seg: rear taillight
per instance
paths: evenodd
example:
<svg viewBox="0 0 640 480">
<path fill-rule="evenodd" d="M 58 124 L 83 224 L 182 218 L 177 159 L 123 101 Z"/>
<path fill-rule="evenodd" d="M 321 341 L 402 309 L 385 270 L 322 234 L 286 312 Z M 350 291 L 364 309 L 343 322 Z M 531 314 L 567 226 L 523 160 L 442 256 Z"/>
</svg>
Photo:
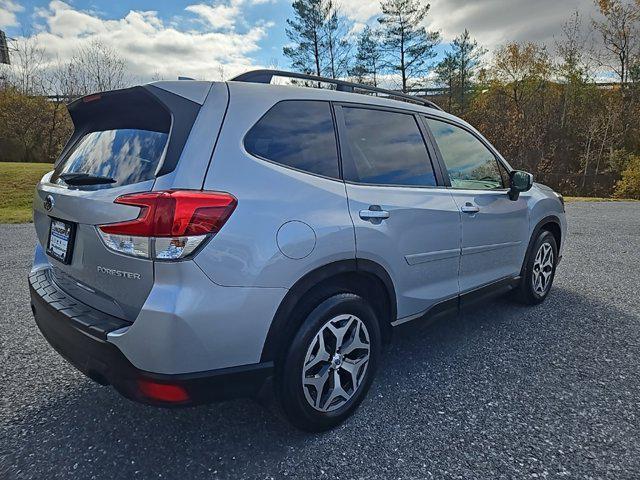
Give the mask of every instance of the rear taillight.
<svg viewBox="0 0 640 480">
<path fill-rule="evenodd" d="M 216 234 L 222 227 L 236 207 L 237 200 L 228 193 L 176 190 L 168 191 L 139 193 L 124 195 L 117 198 L 114 203 L 140 207 L 140 213 L 136 219 L 117 223 L 99 226 L 98 231 L 106 246 L 110 249 L 127 255 L 160 260 L 172 260 L 184 258 L 190 254 L 207 238 Z"/>
</svg>

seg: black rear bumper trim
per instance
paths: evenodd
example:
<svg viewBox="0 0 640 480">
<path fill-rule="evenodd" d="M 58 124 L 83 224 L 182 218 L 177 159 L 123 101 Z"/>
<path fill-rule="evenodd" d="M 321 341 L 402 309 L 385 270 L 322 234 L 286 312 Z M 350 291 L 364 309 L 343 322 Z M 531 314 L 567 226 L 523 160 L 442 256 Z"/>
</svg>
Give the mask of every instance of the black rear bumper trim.
<svg viewBox="0 0 640 480">
<path fill-rule="evenodd" d="M 266 381 L 273 373 L 273 362 L 267 362 L 207 371 L 172 375 L 149 372 L 136 368 L 117 347 L 106 340 L 108 332 L 130 325 L 130 322 L 112 317 L 105 321 L 97 322 L 104 314 L 74 300 L 64 294 L 50 281 L 48 272 L 44 270 L 32 273 L 29 277 L 32 310 L 38 327 L 51 346 L 69 362 L 84 374 L 103 385 L 111 385 L 127 398 L 143 403 L 160 406 L 186 406 L 227 399 L 257 395 Z M 162 402 L 145 397 L 140 391 L 138 384 L 142 380 L 181 386 L 188 392 L 189 400 L 179 404 Z M 76 315 L 70 314 L 79 311 L 83 313 Z"/>
<path fill-rule="evenodd" d="M 99 340 L 105 341 L 108 333 L 115 330 L 131 325 L 129 321 L 115 317 L 90 307 L 69 296 L 54 283 L 50 268 L 34 272 L 29 275 L 29 282 L 31 290 L 37 294 L 41 299 L 69 321 L 79 330 Z"/>
</svg>

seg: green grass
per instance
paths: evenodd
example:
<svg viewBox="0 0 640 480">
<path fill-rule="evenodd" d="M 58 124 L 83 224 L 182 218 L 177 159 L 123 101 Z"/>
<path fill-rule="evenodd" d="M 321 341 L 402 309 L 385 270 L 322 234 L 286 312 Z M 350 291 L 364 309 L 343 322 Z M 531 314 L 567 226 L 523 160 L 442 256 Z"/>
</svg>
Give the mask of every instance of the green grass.
<svg viewBox="0 0 640 480">
<path fill-rule="evenodd" d="M 45 173 L 53 169 L 53 165 L 46 163 L 24 163 L 0 162 L 0 223 L 23 223 L 32 221 L 32 205 L 34 190 L 35 186 Z"/>
<path fill-rule="evenodd" d="M 564 198 L 567 203 L 576 202 L 616 202 L 625 201 L 636 202 L 640 201 L 640 200 L 630 199 L 613 198 L 593 197 L 573 197 L 569 196 L 569 197 L 565 196 Z"/>
</svg>

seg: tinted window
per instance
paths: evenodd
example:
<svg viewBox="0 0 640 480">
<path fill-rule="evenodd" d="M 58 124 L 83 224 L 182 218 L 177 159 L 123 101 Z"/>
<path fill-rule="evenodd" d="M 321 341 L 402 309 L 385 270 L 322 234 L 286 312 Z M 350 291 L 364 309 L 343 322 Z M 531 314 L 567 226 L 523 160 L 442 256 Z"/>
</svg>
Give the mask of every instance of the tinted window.
<svg viewBox="0 0 640 480">
<path fill-rule="evenodd" d="M 503 188 L 502 176 L 496 159 L 492 152 L 477 138 L 467 131 L 448 123 L 431 119 L 427 120 L 438 145 L 451 181 L 452 187 L 456 188 L 479 189 L 498 189 Z"/>
<path fill-rule="evenodd" d="M 375 184 L 418 186 L 436 186 L 436 181 L 424 141 L 416 121 L 412 115 L 371 109 L 343 107 L 346 130 L 346 142 L 350 151 L 351 164 L 345 167 L 345 178 L 352 181 Z"/>
<path fill-rule="evenodd" d="M 168 136 L 166 133 L 134 129 L 116 129 L 88 133 L 79 141 L 65 161 L 56 170 L 56 180 L 61 173 L 87 173 L 93 175 L 110 177 L 116 180 L 116 183 L 82 188 L 106 188 L 136 183 L 154 178 L 156 168 L 160 162 Z"/>
<path fill-rule="evenodd" d="M 313 173 L 335 178 L 339 177 L 336 140 L 329 102 L 311 101 L 285 101 L 279 103 L 269 110 L 248 133 L 245 138 L 245 149 L 254 155 L 291 167 Z"/>
</svg>

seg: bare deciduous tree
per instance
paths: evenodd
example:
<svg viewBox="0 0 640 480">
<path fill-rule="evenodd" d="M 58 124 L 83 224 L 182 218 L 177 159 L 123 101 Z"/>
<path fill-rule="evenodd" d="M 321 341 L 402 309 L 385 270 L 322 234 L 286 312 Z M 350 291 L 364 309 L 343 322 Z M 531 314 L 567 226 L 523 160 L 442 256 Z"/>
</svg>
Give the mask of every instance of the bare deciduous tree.
<svg viewBox="0 0 640 480">
<path fill-rule="evenodd" d="M 127 82 L 126 73 L 126 61 L 112 48 L 100 41 L 96 40 L 78 49 L 70 61 L 71 67 L 74 71 L 69 73 L 75 76 L 75 84 L 79 90 L 77 93 L 84 95 L 93 92 L 111 90 L 121 88 L 125 86 Z"/>
<path fill-rule="evenodd" d="M 624 0 L 595 0 L 602 18 L 598 20 L 593 20 L 593 26 L 599 33 L 601 37 L 603 50 L 600 56 L 602 66 L 613 69 L 622 87 L 626 85 L 630 78 L 631 68 L 640 48 L 640 2 L 631 3 Z"/>
<path fill-rule="evenodd" d="M 43 69 L 45 61 L 45 53 L 37 38 L 24 36 L 13 41 L 10 49 L 12 53 L 12 65 L 3 65 L 2 74 L 8 84 L 13 86 L 21 93 L 28 95 L 43 94 Z"/>
</svg>

